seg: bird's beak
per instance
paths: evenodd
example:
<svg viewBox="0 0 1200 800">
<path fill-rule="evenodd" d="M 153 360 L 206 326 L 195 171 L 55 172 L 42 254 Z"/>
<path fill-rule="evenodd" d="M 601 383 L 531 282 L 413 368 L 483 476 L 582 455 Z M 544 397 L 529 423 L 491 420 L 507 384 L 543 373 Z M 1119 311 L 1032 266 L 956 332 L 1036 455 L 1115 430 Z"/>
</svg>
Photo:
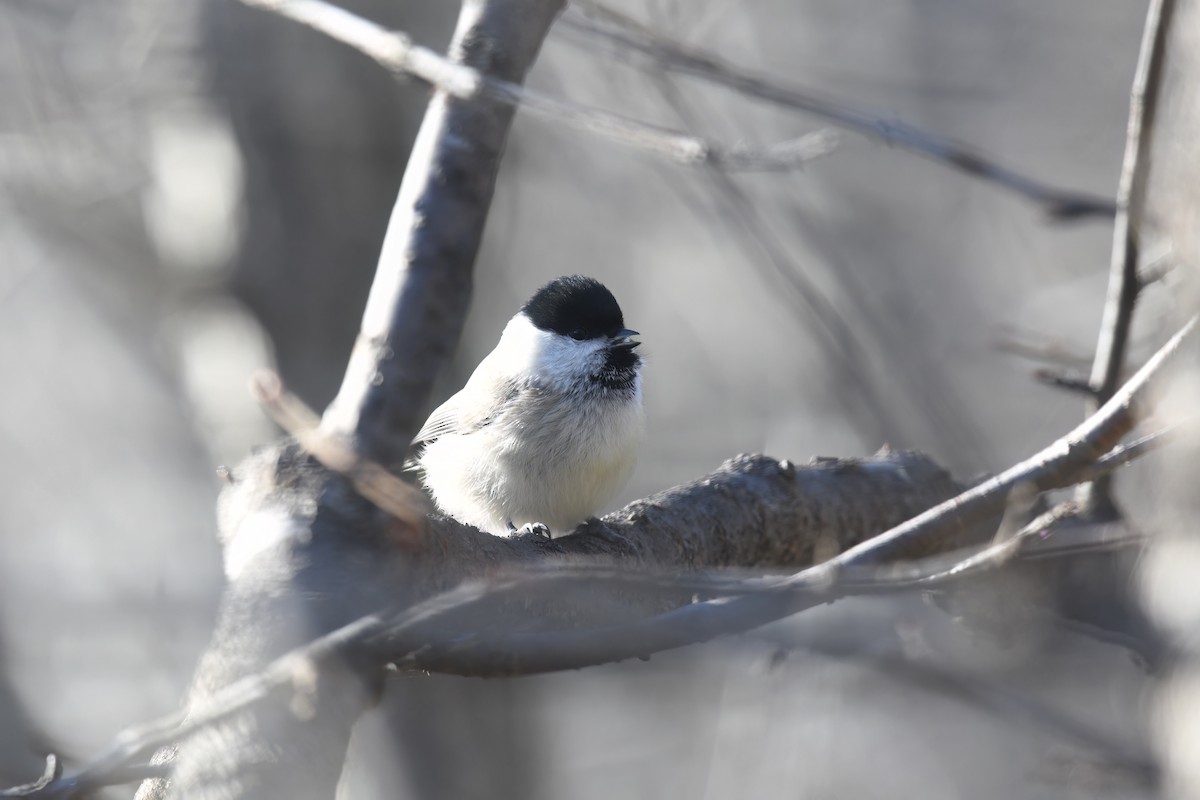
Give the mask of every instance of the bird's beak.
<svg viewBox="0 0 1200 800">
<path fill-rule="evenodd" d="M 629 329 L 622 329 L 613 335 L 610 339 L 610 346 L 616 348 L 627 349 L 631 350 L 639 346 L 641 343 L 637 341 L 633 341 L 631 337 L 639 335 L 639 332 Z"/>
</svg>

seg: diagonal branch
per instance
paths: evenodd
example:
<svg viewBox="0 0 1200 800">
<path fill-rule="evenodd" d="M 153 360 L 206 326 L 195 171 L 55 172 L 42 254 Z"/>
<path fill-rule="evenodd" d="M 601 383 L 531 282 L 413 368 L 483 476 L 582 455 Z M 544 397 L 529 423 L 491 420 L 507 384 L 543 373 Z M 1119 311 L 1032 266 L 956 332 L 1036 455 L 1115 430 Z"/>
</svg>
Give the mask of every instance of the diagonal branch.
<svg viewBox="0 0 1200 800">
<path fill-rule="evenodd" d="M 813 114 L 838 126 L 910 151 L 1003 188 L 1038 204 L 1049 217 L 1060 221 L 1112 216 L 1116 210 L 1110 199 L 1048 185 L 1025 174 L 998 164 L 967 145 L 903 122 L 882 119 L 869 112 L 849 106 L 811 90 L 780 84 L 675 41 L 594 0 L 586 0 L 576 3 L 582 10 L 569 9 L 560 22 L 560 28 L 574 33 L 586 44 L 600 39 L 623 53 L 638 53 L 648 57 L 664 70 L 694 77 L 781 107 Z"/>
<path fill-rule="evenodd" d="M 911 553 L 914 546 L 921 552 L 925 543 L 945 538 L 964 524 L 1000 511 L 1012 490 L 1022 484 L 1032 485 L 1039 492 L 1073 485 L 1098 460 L 1114 448 L 1124 436 L 1132 430 L 1142 416 L 1153 381 L 1178 353 L 1184 342 L 1194 335 L 1198 320 L 1194 316 L 1120 389 L 1091 416 L 1069 433 L 1031 458 L 872 540 L 839 556 L 835 561 L 840 565 L 870 563 Z"/>
</svg>

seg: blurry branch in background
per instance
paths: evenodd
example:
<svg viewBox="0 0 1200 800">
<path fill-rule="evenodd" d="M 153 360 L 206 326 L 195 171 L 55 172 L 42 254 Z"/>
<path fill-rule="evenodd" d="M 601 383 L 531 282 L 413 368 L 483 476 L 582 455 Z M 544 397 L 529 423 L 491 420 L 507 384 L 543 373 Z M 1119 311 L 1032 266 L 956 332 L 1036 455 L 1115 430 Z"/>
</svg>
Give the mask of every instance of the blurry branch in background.
<svg viewBox="0 0 1200 800">
<path fill-rule="evenodd" d="M 782 281 L 797 307 L 797 318 L 803 320 L 826 355 L 828 374 L 836 376 L 860 426 L 876 436 L 869 441 L 879 442 L 885 438 L 882 432 L 897 429 L 891 422 L 894 415 L 871 380 L 868 366 L 871 362 L 863 346 L 859 320 L 852 325 L 801 264 L 789 244 L 778 235 L 748 195 L 731 175 L 714 165 L 703 171 L 717 203 L 716 223 L 729 230 L 729 238 L 744 250 L 747 267 L 760 271 L 767 287 Z M 665 72 L 655 71 L 649 76 L 663 99 L 687 128 L 702 131 L 703 119 Z"/>
<path fill-rule="evenodd" d="M 619 51 L 640 53 L 662 69 L 726 87 L 735 92 L 793 110 L 810 113 L 836 125 L 916 153 L 1006 189 L 1038 204 L 1049 218 L 1061 221 L 1111 217 L 1116 210 L 1113 200 L 1052 186 L 995 163 L 969 146 L 899 121 L 890 121 L 806 89 L 788 86 L 754 74 L 674 40 L 595 0 L 576 0 L 563 16 L 558 27 L 575 34 L 575 38 L 587 45 L 602 40 Z"/>
<path fill-rule="evenodd" d="M 1097 398 L 1098 393 L 1089 380 L 1072 373 L 1063 370 L 1040 368 L 1033 371 L 1033 377 L 1036 381 L 1052 388 L 1077 394 L 1093 400 Z"/>
<path fill-rule="evenodd" d="M 844 553 L 836 559 L 848 563 L 865 563 L 890 555 L 894 547 L 906 547 L 909 541 L 925 539 L 933 533 L 959 527 L 964 523 L 998 512 L 1012 490 L 1019 485 L 1030 484 L 1040 492 L 1074 485 L 1086 469 L 1114 448 L 1119 442 L 1145 415 L 1150 387 L 1163 366 L 1175 356 L 1185 341 L 1194 334 L 1198 319 L 1193 317 L 1122 387 L 1117 391 L 1091 416 L 1069 433 L 1033 457 L 980 484 L 952 500 L 935 507 L 868 543 Z"/>
<path fill-rule="evenodd" d="M 1086 407 L 1091 414 L 1111 398 L 1121 380 L 1137 297 L 1144 284 L 1138 273 L 1139 247 L 1138 239 L 1149 169 L 1149 154 L 1167 39 L 1175 0 L 1150 0 L 1138 63 L 1131 91 L 1126 146 L 1119 182 L 1108 290 L 1093 366 L 1087 383 L 1093 393 Z M 1111 497 L 1111 480 L 1106 475 L 1078 488 L 1075 499 L 1085 512 L 1098 520 L 1119 518 L 1120 513 Z"/>
<path fill-rule="evenodd" d="M 729 170 L 776 171 L 799 168 L 815 158 L 828 154 L 837 142 L 833 131 L 820 131 L 758 149 L 741 144 L 725 145 L 687 133 L 640 121 L 544 94 L 514 83 L 488 77 L 417 44 L 402 32 L 388 30 L 324 0 L 241 0 L 247 5 L 273 11 L 310 27 L 356 49 L 399 76 L 416 78 L 463 100 L 484 96 L 515 106 L 549 120 L 684 165 L 710 164 Z"/>
<path fill-rule="evenodd" d="M 1058 370 L 1074 369 L 1079 370 L 1088 368 L 1092 362 L 1093 358 L 1061 341 L 1039 332 L 1029 331 L 1006 325 L 1000 327 L 994 339 L 994 346 L 1001 351 L 1033 361 L 1051 365 Z"/>
<path fill-rule="evenodd" d="M 849 648 L 790 641 L 780 636 L 762 637 L 776 648 L 776 658 L 812 656 L 863 665 L 892 680 L 921 689 L 938 697 L 949 697 L 1048 735 L 1081 751 L 1080 756 L 1070 760 L 1071 767 L 1079 766 L 1081 760 L 1108 773 L 1122 788 L 1138 786 L 1145 788 L 1156 788 L 1161 778 L 1161 769 L 1151 754 L 1136 746 L 1119 741 L 1092 726 L 1027 695 L 1009 690 L 996 683 L 926 658 L 916 660 L 900 655 L 875 653 L 863 647 Z"/>
</svg>

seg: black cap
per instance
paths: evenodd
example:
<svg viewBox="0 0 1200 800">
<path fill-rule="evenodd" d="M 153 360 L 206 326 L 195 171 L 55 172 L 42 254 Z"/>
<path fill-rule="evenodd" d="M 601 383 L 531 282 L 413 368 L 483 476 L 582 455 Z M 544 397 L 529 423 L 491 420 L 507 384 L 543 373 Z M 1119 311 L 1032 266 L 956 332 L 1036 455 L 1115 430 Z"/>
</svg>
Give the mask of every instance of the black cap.
<svg viewBox="0 0 1200 800">
<path fill-rule="evenodd" d="M 534 325 L 540 329 L 583 340 L 616 336 L 625 328 L 621 310 L 612 293 L 600 282 L 585 276 L 574 275 L 557 278 L 539 289 L 521 309 Z"/>
</svg>

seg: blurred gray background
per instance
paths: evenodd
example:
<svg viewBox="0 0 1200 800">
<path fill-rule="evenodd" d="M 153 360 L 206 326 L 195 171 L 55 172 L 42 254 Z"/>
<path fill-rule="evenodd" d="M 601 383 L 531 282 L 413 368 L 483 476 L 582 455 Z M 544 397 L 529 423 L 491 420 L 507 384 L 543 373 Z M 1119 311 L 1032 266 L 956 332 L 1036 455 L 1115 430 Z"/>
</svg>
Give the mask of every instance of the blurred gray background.
<svg viewBox="0 0 1200 800">
<path fill-rule="evenodd" d="M 368 59 L 292 23 L 223 0 L 6 0 L 0 13 L 0 486 L 0 784 L 31 780 L 49 748 L 83 758 L 120 727 L 174 707 L 206 640 L 220 586 L 212 470 L 276 435 L 244 389 L 253 368 L 271 364 L 316 409 L 331 400 L 348 354 L 389 213 L 428 90 L 396 83 Z M 927 450 L 964 480 L 1032 454 L 1081 419 L 1082 402 L 1032 382 L 1029 363 L 996 346 L 1001 339 L 1028 335 L 1090 360 L 1104 295 L 1111 235 L 1108 223 L 1051 224 L 1028 202 L 900 150 L 845 133 L 833 154 L 795 172 L 733 176 L 676 166 L 537 119 L 517 118 L 477 268 L 475 305 L 457 358 L 431 405 L 458 388 L 526 296 L 550 277 L 580 271 L 607 282 L 646 343 L 649 430 L 637 472 L 617 504 L 701 475 L 740 451 L 791 457 L 868 454 L 884 444 Z M 791 652 L 791 641 L 838 643 L 876 658 L 924 655 L 985 683 L 1032 693 L 1122 740 L 1144 732 L 1147 680 L 1122 650 L 1061 633 L 1012 647 L 975 635 L 917 599 L 844 602 L 751 636 L 617 667 L 515 681 L 402 678 L 357 733 L 348 797 L 983 797 L 1136 795 L 1118 774 L 1031 726 L 905 681 L 871 661 Z M 758 0 L 630 0 L 615 5 L 674 37 L 750 68 L 964 141 L 1044 181 L 1108 196 L 1114 194 L 1145 4 L 1099 0 Z M 766 145 L 824 127 L 821 122 L 592 52 L 553 31 L 529 83 L 540 90 L 724 141 Z M 458 4 L 355 1 L 346 6 L 440 50 L 449 38 Z M 1134 337 L 1134 361 L 1150 352 L 1166 292 L 1150 289 Z"/>
</svg>

